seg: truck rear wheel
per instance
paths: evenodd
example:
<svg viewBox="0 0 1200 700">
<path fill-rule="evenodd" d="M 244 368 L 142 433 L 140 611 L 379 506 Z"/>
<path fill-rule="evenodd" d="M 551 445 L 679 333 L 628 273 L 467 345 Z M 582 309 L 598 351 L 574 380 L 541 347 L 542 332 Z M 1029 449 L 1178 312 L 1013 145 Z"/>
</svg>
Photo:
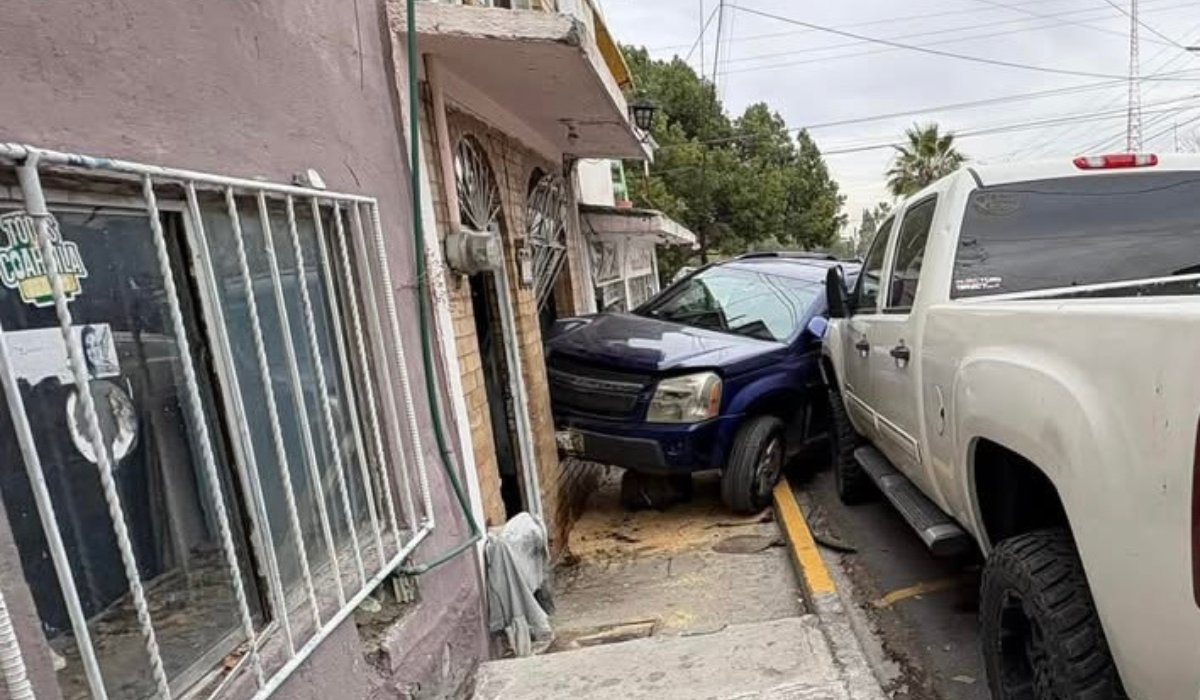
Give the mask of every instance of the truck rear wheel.
<svg viewBox="0 0 1200 700">
<path fill-rule="evenodd" d="M 1042 530 L 1002 541 L 989 558 L 984 569 L 980 605 L 982 649 L 992 697 L 996 700 L 1040 700 L 1044 698 L 1106 700 L 1125 697 L 1088 587 L 1083 567 L 1070 534 L 1062 530 Z"/>
<path fill-rule="evenodd" d="M 850 421 L 840 394 L 836 389 L 829 390 L 830 418 L 829 440 L 838 496 L 844 504 L 851 505 L 862 503 L 871 497 L 874 487 L 869 476 L 855 459 L 854 451 L 866 442 L 856 431 Z"/>
<path fill-rule="evenodd" d="M 737 513 L 750 514 L 761 512 L 770 503 L 772 491 L 782 474 L 786 451 L 786 440 L 782 421 L 772 416 L 761 416 L 750 419 L 742 426 L 735 439 L 721 482 L 722 499 L 729 508 Z"/>
</svg>

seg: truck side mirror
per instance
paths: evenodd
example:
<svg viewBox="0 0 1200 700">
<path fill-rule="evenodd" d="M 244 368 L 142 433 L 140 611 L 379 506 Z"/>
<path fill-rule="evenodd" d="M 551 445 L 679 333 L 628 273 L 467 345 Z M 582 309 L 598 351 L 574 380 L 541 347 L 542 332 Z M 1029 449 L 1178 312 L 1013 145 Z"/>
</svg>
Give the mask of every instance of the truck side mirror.
<svg viewBox="0 0 1200 700">
<path fill-rule="evenodd" d="M 834 266 L 828 269 L 825 283 L 828 308 L 830 318 L 846 318 L 850 315 L 849 310 L 848 294 L 845 285 L 843 270 L 840 266 Z"/>
</svg>

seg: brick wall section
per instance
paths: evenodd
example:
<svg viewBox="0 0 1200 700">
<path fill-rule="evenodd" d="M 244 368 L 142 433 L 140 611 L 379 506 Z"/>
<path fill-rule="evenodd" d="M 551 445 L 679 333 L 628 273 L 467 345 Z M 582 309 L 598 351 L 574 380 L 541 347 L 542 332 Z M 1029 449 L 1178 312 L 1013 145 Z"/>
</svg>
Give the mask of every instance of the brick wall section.
<svg viewBox="0 0 1200 700">
<path fill-rule="evenodd" d="M 528 186 L 534 167 L 550 173 L 562 170 L 557 164 L 548 162 L 516 140 L 469 115 L 451 110 L 447 116 L 452 140 L 468 134 L 476 138 L 486 152 L 500 192 L 504 248 L 526 393 L 543 508 L 550 534 L 552 552 L 558 554 L 568 527 L 558 509 L 559 467 L 534 288 L 521 284 L 516 255 L 517 250 L 524 245 L 526 226 L 525 220 Z M 486 420 L 486 404 L 481 409 Z"/>
<path fill-rule="evenodd" d="M 504 246 L 530 418 L 542 500 L 554 556 L 565 554 L 570 529 L 581 513 L 589 494 L 593 492 L 603 467 L 571 459 L 559 464 L 535 291 L 521 284 L 515 253 L 524 244 L 526 204 L 529 181 L 535 168 L 561 174 L 561 165 L 546 160 L 520 142 L 476 118 L 448 107 L 447 119 L 452 142 L 469 133 L 484 147 L 500 192 Z M 451 308 L 473 440 L 480 477 L 480 490 L 489 527 L 503 523 L 505 511 L 500 492 L 500 482 L 469 285 L 462 277 L 461 282 L 451 286 Z M 438 221 L 439 235 L 444 239 L 449 227 L 438 152 L 433 141 L 432 106 L 426 103 L 425 146 Z M 559 311 L 565 314 L 577 312 L 577 302 L 568 260 L 555 296 L 563 302 Z"/>
<path fill-rule="evenodd" d="M 450 309 L 453 322 L 457 355 L 463 374 L 462 381 L 465 402 L 468 409 L 472 445 L 475 456 L 486 527 L 501 525 L 505 520 L 505 510 L 501 496 L 499 471 L 487 407 L 481 358 L 475 330 L 473 305 L 469 286 L 464 278 L 448 274 L 450 297 Z M 435 141 L 435 130 L 431 103 L 427 99 L 423 104 L 422 137 L 426 161 L 426 172 L 430 181 L 436 217 L 436 228 L 439 239 L 444 241 L 449 229 L 449 219 L 441 169 L 440 152 Z"/>
</svg>

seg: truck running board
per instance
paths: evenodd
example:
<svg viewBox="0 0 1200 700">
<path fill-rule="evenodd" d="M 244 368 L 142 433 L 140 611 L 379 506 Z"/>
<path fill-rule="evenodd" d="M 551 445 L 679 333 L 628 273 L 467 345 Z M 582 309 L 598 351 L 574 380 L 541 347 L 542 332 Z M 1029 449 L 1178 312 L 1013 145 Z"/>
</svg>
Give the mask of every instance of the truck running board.
<svg viewBox="0 0 1200 700">
<path fill-rule="evenodd" d="M 918 534 L 932 553 L 936 556 L 954 556 L 968 552 L 973 545 L 970 536 L 942 510 L 922 493 L 916 485 L 894 467 L 886 457 L 873 447 L 863 446 L 854 451 L 855 458 L 901 515 Z"/>
</svg>

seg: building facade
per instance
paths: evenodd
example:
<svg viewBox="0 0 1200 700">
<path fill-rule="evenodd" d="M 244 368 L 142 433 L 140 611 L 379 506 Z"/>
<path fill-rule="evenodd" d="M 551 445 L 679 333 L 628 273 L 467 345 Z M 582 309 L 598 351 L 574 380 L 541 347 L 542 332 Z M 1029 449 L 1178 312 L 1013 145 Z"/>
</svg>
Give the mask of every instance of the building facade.
<svg viewBox="0 0 1200 700">
<path fill-rule="evenodd" d="M 318 0 L 207 4 L 170 1 L 141 6 L 51 1 L 10 7 L 0 31 L 0 91 L 0 320 L 0 508 L 0 651 L 8 683 L 0 698 L 402 698 L 454 691 L 487 654 L 482 579 L 467 516 L 448 476 L 475 481 L 451 407 L 439 414 L 427 390 L 418 291 L 441 272 L 418 279 L 414 238 L 402 55 L 389 29 L 385 2 Z M 432 386 L 444 397 L 451 393 L 434 348 Z"/>
<path fill-rule="evenodd" d="M 489 528 L 501 525 L 519 512 L 530 511 L 545 521 L 553 554 L 563 553 L 572 523 L 595 482 L 596 468 L 571 461 L 560 464 L 555 438 L 547 368 L 543 352 L 544 333 L 555 318 L 596 312 L 595 256 L 606 248 L 587 228 L 627 220 L 632 211 L 617 211 L 612 191 L 612 163 L 650 158 L 648 139 L 630 120 L 627 98 L 633 89 L 630 72 L 597 7 L 589 0 L 532 3 L 418 2 L 416 12 L 425 139 L 423 146 L 431 190 L 429 207 L 441 241 L 453 248 L 463 233 L 489 232 L 499 244 L 502 264 L 480 270 L 447 268 L 450 331 L 461 372 L 460 409 L 478 470 L 476 505 Z M 579 210 L 599 162 L 608 185 L 606 206 L 589 214 Z M 652 252 L 642 276 L 654 275 Z M 393 28 L 405 23 L 403 12 L 395 14 Z"/>
</svg>

